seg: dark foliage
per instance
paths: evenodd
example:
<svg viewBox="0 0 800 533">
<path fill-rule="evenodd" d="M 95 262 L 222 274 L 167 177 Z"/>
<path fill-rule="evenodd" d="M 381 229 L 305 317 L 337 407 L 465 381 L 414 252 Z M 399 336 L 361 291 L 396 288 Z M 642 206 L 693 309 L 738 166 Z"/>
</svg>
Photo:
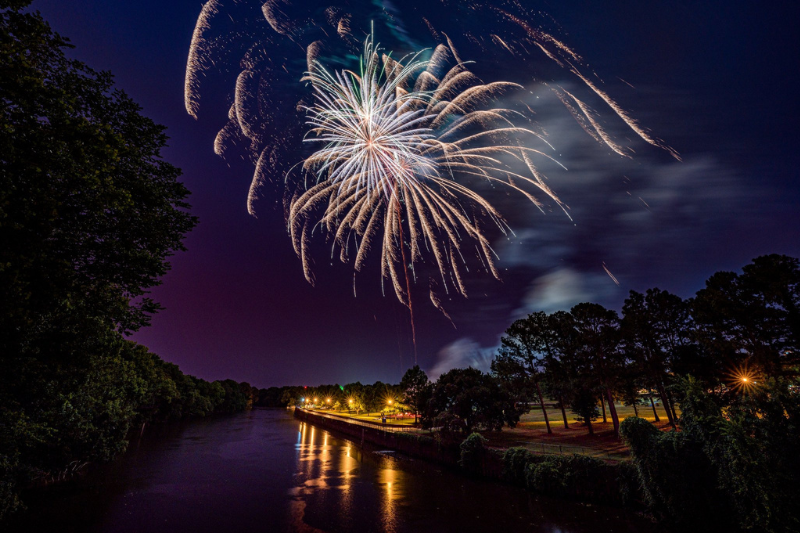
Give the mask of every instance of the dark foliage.
<svg viewBox="0 0 800 533">
<path fill-rule="evenodd" d="M 249 406 L 251 386 L 232 382 L 208 382 L 186 375 L 145 348 L 125 339 L 123 335 L 145 326 L 160 306 L 147 295 L 169 269 L 168 257 L 183 248 L 182 239 L 197 222 L 187 211 L 188 190 L 178 180 L 181 171 L 160 158 L 167 139 L 163 127 L 142 116 L 138 105 L 113 86 L 111 74 L 95 71 L 63 54 L 68 42 L 53 32 L 39 14 L 22 11 L 30 1 L 0 1 L 0 519 L 20 507 L 19 488 L 64 479 L 91 462 L 108 461 L 126 448 L 130 431 L 152 420 L 238 411 Z"/>
<path fill-rule="evenodd" d="M 634 418 L 625 420 L 622 433 L 631 446 L 642 490 L 651 509 L 662 518 L 677 525 L 706 526 L 712 528 L 727 526 L 734 529 L 769 532 L 800 530 L 800 516 L 796 504 L 800 495 L 797 480 L 800 475 L 800 432 L 798 424 L 800 413 L 800 392 L 785 380 L 773 379 L 763 384 L 751 394 L 739 396 L 723 405 L 719 397 L 706 391 L 697 380 L 687 378 L 679 384 L 682 432 L 661 433 L 645 420 Z"/>
<path fill-rule="evenodd" d="M 423 424 L 429 427 L 434 426 L 440 427 L 445 433 L 462 433 L 468 435 L 475 431 L 499 431 L 505 424 L 514 427 L 519 419 L 520 411 L 513 399 L 494 377 L 472 368 L 454 369 L 444 374 L 434 383 Z"/>
<path fill-rule="evenodd" d="M 471 433 L 460 445 L 460 453 L 459 466 L 465 470 L 474 473 L 479 471 L 486 449 L 485 444 L 488 440 L 478 433 Z"/>
</svg>

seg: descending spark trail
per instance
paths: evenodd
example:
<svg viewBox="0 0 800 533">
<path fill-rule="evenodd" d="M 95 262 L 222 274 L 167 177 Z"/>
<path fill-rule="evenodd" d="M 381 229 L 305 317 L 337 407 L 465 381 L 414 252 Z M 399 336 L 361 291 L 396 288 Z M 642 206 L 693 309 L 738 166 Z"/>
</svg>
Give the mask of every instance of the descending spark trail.
<svg viewBox="0 0 800 533">
<path fill-rule="evenodd" d="M 606 273 L 617 286 L 620 286 L 620 284 L 616 277 L 615 277 L 607 267 L 603 261 L 602 267 L 603 265 L 603 268 Z"/>
<path fill-rule="evenodd" d="M 192 37 L 185 81 L 185 104 L 187 112 L 196 119 L 200 104 L 199 97 L 199 86 L 198 73 L 205 68 L 204 60 L 205 44 L 204 34 L 210 27 L 211 18 L 218 13 L 219 7 L 219 0 L 210 0 L 203 6 Z"/>
</svg>

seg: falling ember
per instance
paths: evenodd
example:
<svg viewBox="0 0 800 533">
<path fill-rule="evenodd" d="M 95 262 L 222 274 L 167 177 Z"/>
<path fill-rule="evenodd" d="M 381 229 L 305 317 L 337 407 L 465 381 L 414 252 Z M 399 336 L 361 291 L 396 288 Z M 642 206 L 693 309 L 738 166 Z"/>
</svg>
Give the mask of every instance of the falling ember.
<svg viewBox="0 0 800 533">
<path fill-rule="evenodd" d="M 620 286 L 620 284 L 616 277 L 612 274 L 605 264 L 604 261 L 602 265 L 602 266 L 607 275 L 608 275 L 617 286 Z"/>
</svg>

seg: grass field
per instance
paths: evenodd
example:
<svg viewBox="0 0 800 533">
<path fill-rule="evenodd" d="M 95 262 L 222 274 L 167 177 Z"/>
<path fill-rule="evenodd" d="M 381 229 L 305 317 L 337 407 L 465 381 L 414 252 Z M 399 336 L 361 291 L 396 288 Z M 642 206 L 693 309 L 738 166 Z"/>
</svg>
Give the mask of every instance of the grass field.
<svg viewBox="0 0 800 533">
<path fill-rule="evenodd" d="M 537 405 L 536 408 L 521 417 L 519 425 L 525 427 L 546 429 L 543 413 Z M 563 428 L 563 419 L 560 409 L 549 407 L 554 402 L 546 402 L 548 416 L 550 420 L 551 424 L 560 424 Z M 628 417 L 635 416 L 633 407 L 615 403 L 615 406 L 620 420 Z M 655 417 L 652 408 L 648 405 L 643 405 L 638 407 L 638 416 L 655 423 Z M 656 410 L 661 422 L 667 421 L 667 415 L 664 407 L 659 405 Z M 567 418 L 570 424 L 575 423 L 575 415 L 567 409 Z M 610 422 L 610 415 L 607 408 L 607 417 Z M 599 421 L 602 422 L 602 410 Z"/>
<path fill-rule="evenodd" d="M 570 454 L 575 453 L 615 460 L 626 460 L 630 451 L 624 442 L 614 437 L 610 413 L 607 412 L 607 422 L 603 423 L 602 415 L 597 421 L 593 422 L 594 435 L 589 434 L 587 426 L 577 422 L 574 414 L 567 410 L 567 426 L 565 429 L 561 410 L 557 408 L 550 408 L 548 403 L 547 413 L 553 433 L 548 434 L 542 411 L 538 407 L 521 417 L 519 424 L 513 429 L 505 429 L 499 434 L 486 435 L 490 441 L 489 445 L 501 448 L 516 446 L 524 447 L 535 453 L 556 454 Z M 671 429 L 663 406 L 657 406 L 656 411 L 659 417 L 659 422 L 655 422 L 655 418 L 652 408 L 648 405 L 638 407 L 640 417 L 655 423 L 659 429 L 666 430 Z M 614 403 L 621 422 L 625 418 L 635 416 L 634 408 Z"/>
</svg>

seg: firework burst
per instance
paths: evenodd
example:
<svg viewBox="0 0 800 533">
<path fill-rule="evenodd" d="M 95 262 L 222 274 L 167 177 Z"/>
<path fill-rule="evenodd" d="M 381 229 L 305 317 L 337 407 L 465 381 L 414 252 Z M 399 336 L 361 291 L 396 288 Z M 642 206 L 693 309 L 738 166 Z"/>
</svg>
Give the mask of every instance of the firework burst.
<svg viewBox="0 0 800 533">
<path fill-rule="evenodd" d="M 379 253 L 382 279 L 390 281 L 397 298 L 411 307 L 409 279 L 424 275 L 420 264 L 428 258 L 435 269 L 429 300 L 441 310 L 438 288 L 466 294 L 462 275 L 470 262 L 498 277 L 490 241 L 492 225 L 508 233 L 508 224 L 484 197 L 490 187 L 506 188 L 543 207 L 533 193 L 564 209 L 536 166 L 553 151 L 543 131 L 532 124 L 533 104 L 553 93 L 581 127 L 614 157 L 632 158 L 636 144 L 646 143 L 680 156 L 643 127 L 609 95 L 610 89 L 576 51 L 545 28 L 554 26 L 547 16 L 514 0 L 424 1 L 402 11 L 372 0 L 208 0 L 201 10 L 191 42 L 186 72 L 185 103 L 188 114 L 199 119 L 211 99 L 200 99 L 215 78 L 231 85 L 228 113 L 213 146 L 216 153 L 227 159 L 245 157 L 255 166 L 246 205 L 252 215 L 265 185 L 272 183 L 285 198 L 288 229 L 309 281 L 313 281 L 311 250 L 315 229 L 324 233 L 332 240 L 332 251 L 361 271 L 371 249 Z M 380 55 L 371 41 L 366 44 L 359 73 L 342 70 L 362 44 L 358 36 L 369 33 L 373 22 L 398 50 L 420 50 L 417 40 L 435 45 L 427 62 L 414 55 L 399 61 Z M 318 149 L 304 160 L 299 180 L 289 171 L 300 145 Z M 463 62 L 459 51 L 481 59 L 480 69 Z M 503 94 L 503 109 L 489 105 Z M 486 79 L 508 80 L 484 84 L 475 73 Z M 307 69 L 306 88 L 298 81 Z"/>
<path fill-rule="evenodd" d="M 409 268 L 413 277 L 415 264 L 423 259 L 423 250 L 430 250 L 446 292 L 450 286 L 466 297 L 461 269 L 466 267 L 467 242 L 472 244 L 486 271 L 499 278 L 494 262 L 495 254 L 478 221 L 486 217 L 503 232 L 510 231 L 502 216 L 482 195 L 455 178 L 472 178 L 504 186 L 520 193 L 540 208 L 542 203 L 526 189 L 531 188 L 560 203 L 532 162 L 533 157 L 553 158 L 540 150 L 530 147 L 532 138 L 547 147 L 542 133 L 513 124 L 521 114 L 510 109 L 481 107 L 506 91 L 521 88 L 509 82 L 482 83 L 460 61 L 438 78 L 446 56 L 454 57 L 450 48 L 440 46 L 429 61 L 418 61 L 418 55 L 398 61 L 382 55 L 369 37 L 364 46 L 360 72 L 342 71 L 331 73 L 317 62 L 304 79 L 313 83 L 317 103 L 306 110 L 311 131 L 305 142 L 324 145 L 304 161 L 303 169 L 316 177 L 316 183 L 291 201 L 288 226 L 308 280 L 314 282 L 308 254 L 310 234 L 319 225 L 333 238 L 333 253 L 338 246 L 342 261 L 348 261 L 351 248 L 355 255 L 355 270 L 360 271 L 371 248 L 379 242 L 382 278 L 390 280 L 397 298 L 410 307 Z M 504 162 L 510 159 L 526 167 L 531 175 L 519 174 Z M 431 301 L 440 308 L 439 299 L 431 292 Z"/>
</svg>

